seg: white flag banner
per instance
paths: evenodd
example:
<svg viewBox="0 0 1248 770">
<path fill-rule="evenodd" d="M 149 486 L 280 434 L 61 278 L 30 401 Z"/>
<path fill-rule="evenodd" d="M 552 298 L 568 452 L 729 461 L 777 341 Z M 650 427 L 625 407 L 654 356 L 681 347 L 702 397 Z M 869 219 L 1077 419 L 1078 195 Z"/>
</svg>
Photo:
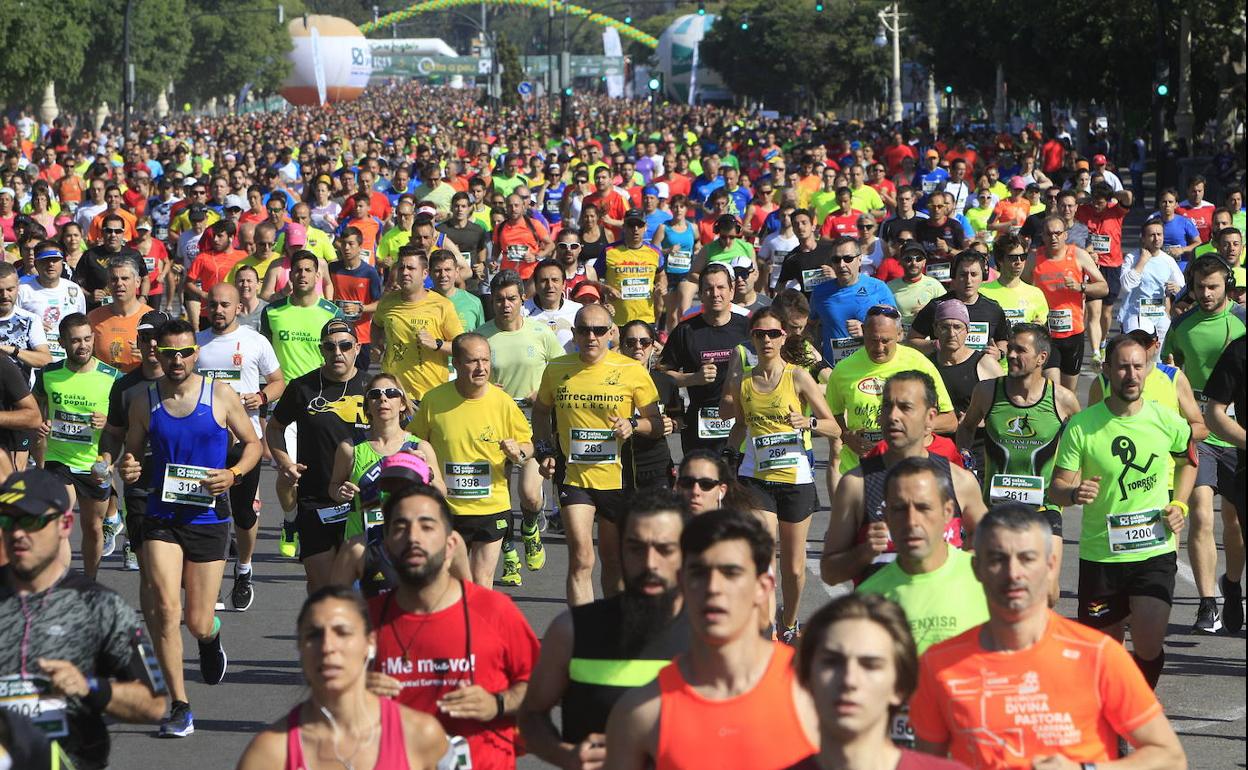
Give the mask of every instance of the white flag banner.
<svg viewBox="0 0 1248 770">
<path fill-rule="evenodd" d="M 604 55 L 610 57 L 623 57 L 623 52 L 618 30 L 612 27 L 608 27 L 603 32 Z M 612 98 L 622 98 L 624 94 L 624 77 L 622 73 L 618 75 L 606 75 L 607 94 Z"/>
</svg>

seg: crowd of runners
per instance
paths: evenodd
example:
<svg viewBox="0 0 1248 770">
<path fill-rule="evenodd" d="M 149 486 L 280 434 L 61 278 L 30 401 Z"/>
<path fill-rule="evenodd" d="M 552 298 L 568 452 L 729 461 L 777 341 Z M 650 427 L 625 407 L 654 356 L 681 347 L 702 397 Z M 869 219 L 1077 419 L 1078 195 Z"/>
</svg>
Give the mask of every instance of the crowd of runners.
<svg viewBox="0 0 1248 770">
<path fill-rule="evenodd" d="M 1175 189 L 1144 190 L 1143 150 L 1062 126 L 1025 125 L 1015 132 L 916 129 L 689 107 L 578 97 L 574 120 L 546 125 L 476 105 L 474 92 L 406 85 L 368 90 L 359 101 L 318 109 L 137 123 L 128 135 L 20 114 L 0 118 L 0 531 L 0 768 L 107 767 L 110 721 L 152 723 L 168 739 L 194 733 L 182 625 L 197 646 L 197 677 L 209 686 L 229 677 L 230 626 L 266 609 L 265 574 L 253 561 L 261 519 L 281 529 L 280 554 L 302 564 L 308 592 L 295 628 L 308 697 L 249 743 L 239 768 L 512 768 L 524 752 L 562 768 L 870 768 L 1184 768 L 1185 753 L 1156 696 L 1171 620 L 1201 634 L 1240 634 L 1244 620 L 1244 190 L 1234 156 Z M 566 609 L 539 638 L 509 596 L 546 565 L 550 533 L 567 543 Z M 817 579 L 854 588 L 801 621 L 808 539 L 823 540 Z M 1056 614 L 1063 543 L 1078 549 L 1077 618 Z M 1181 546 L 1201 599 L 1194 617 L 1171 616 Z M 141 608 L 95 582 L 100 569 L 136 571 Z M 815 510 L 830 508 L 827 532 L 809 532 Z M 274 488 L 260 488 L 264 464 L 277 471 Z"/>
</svg>

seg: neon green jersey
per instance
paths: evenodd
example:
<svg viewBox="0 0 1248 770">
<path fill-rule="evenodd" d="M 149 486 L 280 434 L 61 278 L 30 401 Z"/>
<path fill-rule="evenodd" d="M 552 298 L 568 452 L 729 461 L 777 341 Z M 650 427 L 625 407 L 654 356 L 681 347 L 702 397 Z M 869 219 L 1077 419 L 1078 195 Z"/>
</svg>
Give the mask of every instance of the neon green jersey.
<svg viewBox="0 0 1248 770">
<path fill-rule="evenodd" d="M 47 437 L 46 460 L 61 463 L 77 472 L 88 472 L 97 458 L 101 430 L 91 428 L 92 413 L 107 414 L 110 390 L 121 374 L 118 370 L 93 358 L 81 371 L 72 371 L 64 360 L 49 365 L 39 372 L 34 389 L 35 396 L 46 403 L 50 431 Z"/>
<path fill-rule="evenodd" d="M 1176 539 L 1165 523 L 1163 510 L 1170 500 L 1171 456 L 1181 457 L 1187 454 L 1192 429 L 1182 417 L 1150 400 L 1142 399 L 1140 411 L 1133 415 L 1115 416 L 1104 401 L 1070 417 L 1060 440 L 1055 464 L 1057 468 L 1079 473 L 1084 480 L 1100 476 L 1100 490 L 1095 500 L 1084 506 L 1080 542 L 1080 559 L 1097 562 L 1135 562 L 1175 551 Z"/>
<path fill-rule="evenodd" d="M 1043 325 L 1047 323 L 1048 313 L 1048 304 L 1043 292 L 1035 286 L 1021 282 L 1014 287 L 1005 287 L 998 279 L 981 285 L 980 290 L 981 294 L 997 302 L 1002 308 L 1010 324 L 1029 322 Z"/>
<path fill-rule="evenodd" d="M 1203 394 L 1205 383 L 1214 366 L 1229 343 L 1245 334 L 1245 323 L 1229 311 L 1233 304 L 1227 301 L 1225 309 L 1214 313 L 1208 313 L 1197 306 L 1174 321 L 1165 339 L 1161 355 L 1163 360 L 1170 354 L 1174 354 L 1175 364 L 1181 368 L 1188 377 L 1203 415 L 1207 408 L 1208 401 Z M 1215 446 L 1230 447 L 1229 443 L 1211 433 L 1204 442 Z"/>
<path fill-rule="evenodd" d="M 953 412 L 953 405 L 940 373 L 929 359 L 913 348 L 899 344 L 893 358 L 886 363 L 877 363 L 870 358 L 864 347 L 841 361 L 833 371 L 827 385 L 825 396 L 833 415 L 841 415 L 848 430 L 865 431 L 868 440 L 879 441 L 882 437 L 878 421 L 885 381 L 892 375 L 901 371 L 914 370 L 925 372 L 931 377 L 937 391 L 939 412 Z M 840 473 L 846 473 L 859 464 L 859 458 L 846 444 L 841 453 Z"/>
<path fill-rule="evenodd" d="M 289 296 L 270 303 L 261 311 L 260 332 L 271 341 L 285 377 L 292 380 L 317 368 L 325 362 L 320 351 L 321 330 L 330 319 L 342 316 L 341 311 L 334 303 L 322 298 L 310 306 L 293 305 Z"/>
<path fill-rule="evenodd" d="M 514 331 L 501 331 L 494 320 L 486 323 L 476 330 L 488 339 L 491 350 L 491 381 L 499 385 L 512 398 L 516 400 L 532 398 L 538 390 L 547 362 L 566 354 L 554 333 L 546 323 L 527 317 L 522 326 Z"/>
<path fill-rule="evenodd" d="M 920 656 L 932 645 L 958 635 L 987 621 L 989 616 L 983 588 L 972 569 L 972 557 L 968 552 L 949 546 L 947 562 L 931 573 L 909 574 L 895 561 L 888 564 L 858 586 L 857 593 L 878 594 L 899 604 L 905 612 Z"/>
</svg>

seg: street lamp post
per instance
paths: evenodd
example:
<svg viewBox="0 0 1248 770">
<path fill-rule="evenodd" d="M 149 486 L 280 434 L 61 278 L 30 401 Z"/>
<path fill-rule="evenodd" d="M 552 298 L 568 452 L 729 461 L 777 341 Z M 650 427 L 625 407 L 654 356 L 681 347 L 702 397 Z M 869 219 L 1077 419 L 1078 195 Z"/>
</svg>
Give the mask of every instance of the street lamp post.
<svg viewBox="0 0 1248 770">
<path fill-rule="evenodd" d="M 901 91 L 901 56 L 900 39 L 901 33 L 904 29 L 901 25 L 901 17 L 908 15 L 900 12 L 898 3 L 894 2 L 888 7 L 877 12 L 881 25 L 892 35 L 892 69 L 890 111 L 891 122 L 895 124 L 899 123 L 903 120 L 904 114 Z M 877 44 L 882 41 L 877 37 Z"/>
</svg>

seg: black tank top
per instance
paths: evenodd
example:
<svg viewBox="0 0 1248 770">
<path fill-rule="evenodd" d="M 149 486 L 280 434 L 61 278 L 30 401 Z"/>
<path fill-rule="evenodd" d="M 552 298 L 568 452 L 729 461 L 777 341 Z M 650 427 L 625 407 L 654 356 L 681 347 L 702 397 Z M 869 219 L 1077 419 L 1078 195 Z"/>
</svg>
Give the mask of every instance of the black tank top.
<svg viewBox="0 0 1248 770">
<path fill-rule="evenodd" d="M 682 612 L 655 636 L 646 640 L 636 649 L 625 649 L 622 627 L 621 597 L 617 596 L 572 608 L 571 613 L 574 632 L 573 650 L 569 666 L 569 681 L 561 704 L 563 740 L 576 745 L 592 733 L 604 733 L 610 711 L 618 699 L 630 689 L 653 681 L 662 667 L 689 648 L 690 630 L 686 615 Z"/>
<path fill-rule="evenodd" d="M 977 369 L 979 362 L 985 356 L 985 351 L 974 351 L 967 359 L 960 363 L 949 366 L 940 364 L 935 353 L 931 354 L 929 358 L 937 368 L 947 389 L 955 410 L 959 414 L 964 413 L 969 406 L 974 389 L 980 380 Z"/>
</svg>

